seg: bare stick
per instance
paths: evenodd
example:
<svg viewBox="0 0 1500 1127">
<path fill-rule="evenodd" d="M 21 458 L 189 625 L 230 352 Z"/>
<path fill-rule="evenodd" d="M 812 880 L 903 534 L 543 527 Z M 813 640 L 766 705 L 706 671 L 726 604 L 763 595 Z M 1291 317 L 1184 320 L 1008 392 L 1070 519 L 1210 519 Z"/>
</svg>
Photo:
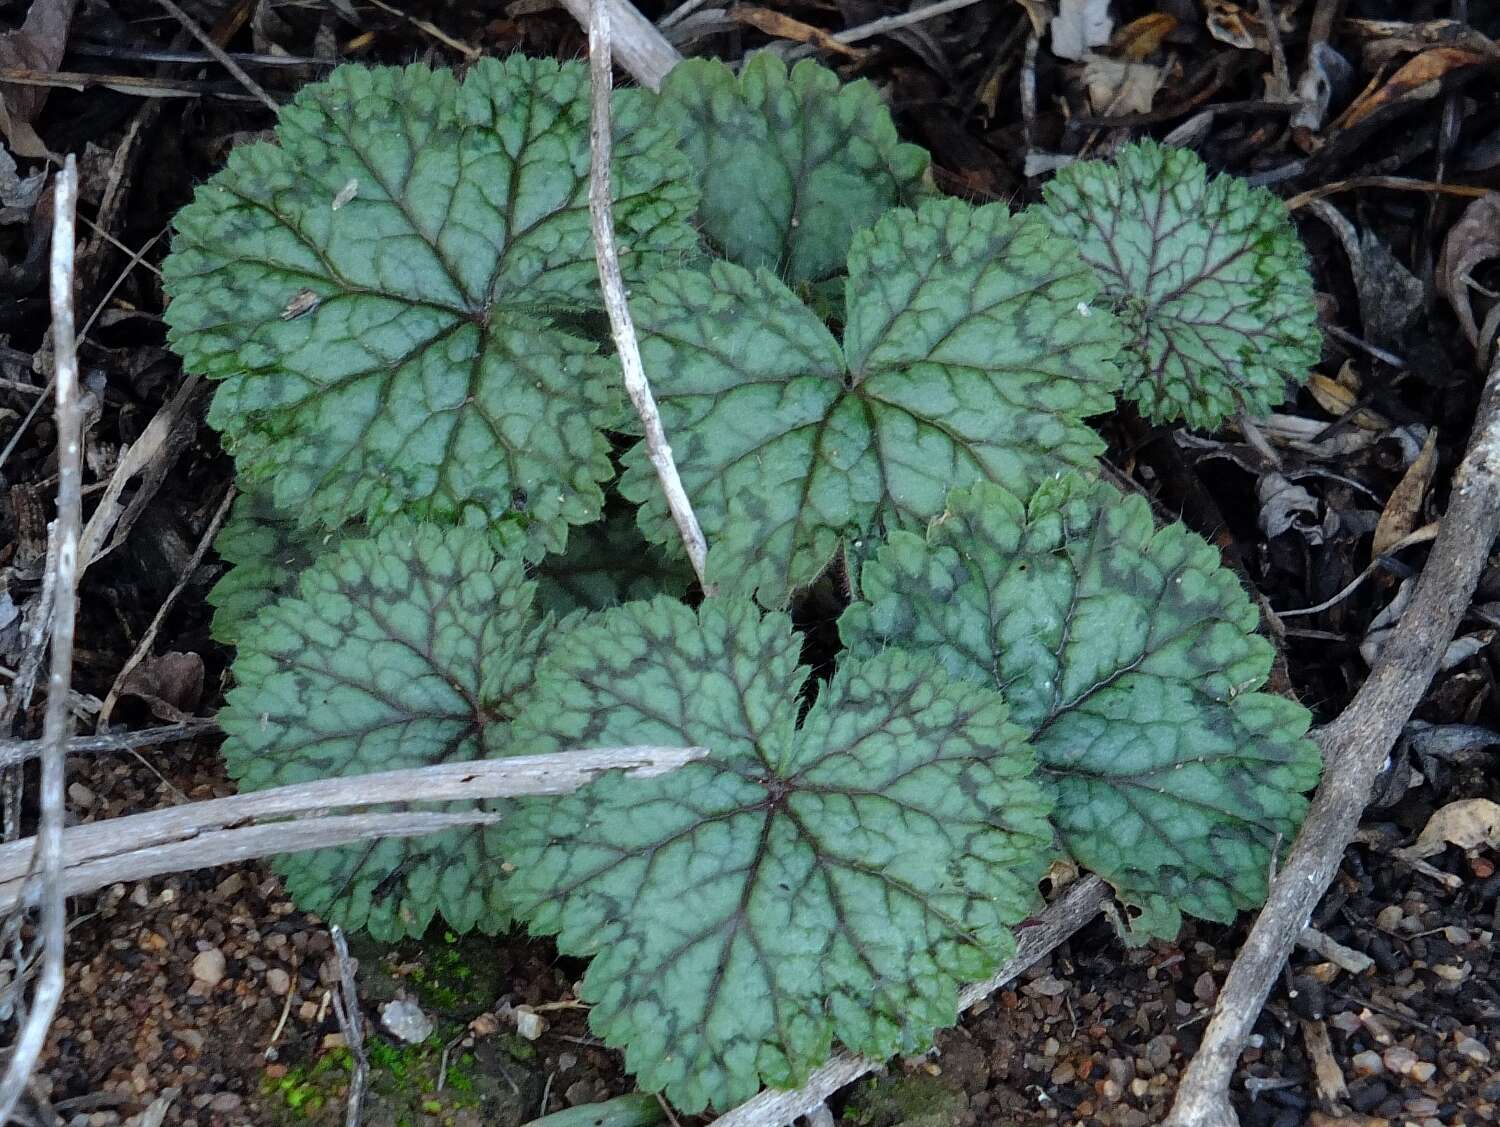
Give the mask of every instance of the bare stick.
<svg viewBox="0 0 1500 1127">
<path fill-rule="evenodd" d="M 1091 876 L 1073 884 L 1038 916 L 1034 926 L 1019 928 L 1017 952 L 991 979 L 966 987 L 959 995 L 959 1012 L 970 1009 L 1045 956 L 1098 914 L 1109 895 L 1101 879 Z M 715 1120 L 709 1127 L 783 1127 L 799 1117 L 814 1115 L 831 1095 L 865 1074 L 881 1067 L 883 1063 L 841 1052 L 813 1072 L 805 1084 L 794 1091 L 766 1090 Z"/>
<path fill-rule="evenodd" d="M 67 741 L 66 750 L 68 754 L 95 754 L 124 751 L 193 739 L 198 736 L 218 734 L 220 730 L 217 719 L 212 717 L 186 719 L 179 723 L 135 731 L 89 736 L 76 736 Z M 43 740 L 16 740 L 12 741 L 0 741 L 0 768 L 14 766 L 38 756 L 44 744 Z"/>
<path fill-rule="evenodd" d="M 610 117 L 612 74 L 610 39 L 610 0 L 591 0 L 588 26 L 590 47 L 591 95 L 591 157 L 589 201 L 600 281 L 613 336 L 622 365 L 626 389 L 643 424 L 645 446 L 698 579 L 706 594 L 713 592 L 705 577 L 707 545 L 695 514 L 681 482 L 644 369 L 621 274 L 612 217 L 611 163 L 612 135 Z"/>
<path fill-rule="evenodd" d="M 55 368 L 58 476 L 57 517 L 52 532 L 55 550 L 55 596 L 51 635 L 51 659 L 41 759 L 39 831 L 35 844 L 41 887 L 41 915 L 37 938 L 41 948 L 41 969 L 29 1013 L 16 1039 L 0 1088 L 0 1123 L 9 1122 L 37 1064 L 63 990 L 66 925 L 62 873 L 66 753 L 69 719 L 67 700 L 71 685 L 79 543 L 81 528 L 82 425 L 73 305 L 75 229 L 78 178 L 75 158 L 70 154 L 55 182 L 50 289 Z"/>
<path fill-rule="evenodd" d="M 621 66 L 636 82 L 653 91 L 658 90 L 665 75 L 682 60 L 682 56 L 649 21 L 627 0 L 600 0 L 606 7 L 606 22 L 615 28 L 613 47 Z M 590 30 L 590 45 L 591 57 L 597 48 L 593 41 L 593 3 L 589 0 L 563 0 L 563 4 L 578 23 Z"/>
<path fill-rule="evenodd" d="M 1289 858 L 1271 885 L 1270 895 L 1226 979 L 1200 1047 L 1182 1077 L 1167 1127 L 1228 1127 L 1238 1122 L 1227 1095 L 1236 1063 L 1268 993 L 1332 877 L 1356 829 L 1378 771 L 1415 707 L 1420 703 L 1469 602 L 1500 527 L 1500 366 L 1497 362 L 1488 376 L 1467 454 L 1455 473 L 1449 508 L 1410 605 L 1365 682 L 1348 707 L 1319 734 L 1325 762 L 1324 776 Z"/>
<path fill-rule="evenodd" d="M 158 4 L 179 22 L 188 33 L 201 44 L 208 53 L 235 78 L 246 91 L 269 109 L 274 114 L 279 114 L 280 107 L 252 77 L 232 58 L 184 11 L 172 0 L 157 0 Z"/>
<path fill-rule="evenodd" d="M 368 1072 L 368 1060 L 364 1044 L 363 1017 L 358 998 L 354 963 L 350 956 L 343 930 L 335 923 L 330 930 L 336 953 L 340 978 L 338 988 L 333 994 L 333 1006 L 338 1023 L 354 1061 L 346 1112 L 345 1127 L 360 1127 L 363 1101 Z"/>
<path fill-rule="evenodd" d="M 102 705 L 96 723 L 96 731 L 106 731 L 110 717 L 127 677 L 150 652 L 162 623 L 191 579 L 208 550 L 227 516 L 237 492 L 232 485 L 226 492 L 175 585 L 159 607 L 130 657 L 116 676 Z"/>
<path fill-rule="evenodd" d="M 410 836 L 491 819 L 487 813 L 414 812 L 352 816 L 341 820 L 323 815 L 331 809 L 569 793 L 606 770 L 625 770 L 640 777 L 661 774 L 706 755 L 704 748 L 639 747 L 576 750 L 550 755 L 511 757 L 316 781 L 179 806 L 70 828 L 62 836 L 62 882 L 70 896 L 114 882 L 299 849 L 310 849 L 381 836 Z M 29 873 L 32 839 L 0 845 L 0 909 L 22 897 Z M 272 821 L 298 815 L 314 815 L 301 821 Z"/>
</svg>

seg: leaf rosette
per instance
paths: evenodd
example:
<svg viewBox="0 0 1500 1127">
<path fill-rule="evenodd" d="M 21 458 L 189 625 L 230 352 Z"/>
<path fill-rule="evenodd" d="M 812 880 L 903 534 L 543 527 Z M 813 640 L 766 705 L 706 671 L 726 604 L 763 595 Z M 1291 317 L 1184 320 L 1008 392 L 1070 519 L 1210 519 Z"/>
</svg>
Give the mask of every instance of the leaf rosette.
<svg viewBox="0 0 1500 1127">
<path fill-rule="evenodd" d="M 461 528 L 445 529 L 397 518 L 375 536 L 348 539 L 301 574 L 297 595 L 281 598 L 262 611 L 242 634 L 233 669 L 237 682 L 220 714 L 229 771 L 244 791 L 330 778 L 516 754 L 510 723 L 518 694 L 529 685 L 545 630 L 532 611 L 534 588 L 517 560 L 497 560 L 483 533 Z M 380 940 L 422 935 L 436 912 L 457 929 L 500 930 L 511 921 L 496 875 L 502 862 L 496 827 L 487 825 L 287 855 L 275 861 L 298 905 L 352 929 L 364 927 Z M 498 810 L 499 803 L 413 803 L 384 809 Z"/>
<path fill-rule="evenodd" d="M 354 517 L 384 518 L 394 513 L 508 527 L 523 537 L 530 554 L 562 550 L 568 526 L 597 519 L 610 466 L 602 428 L 620 413 L 613 367 L 576 328 L 599 304 L 587 203 L 589 153 L 586 67 L 515 57 L 481 60 L 460 82 L 443 70 L 345 67 L 305 89 L 282 111 L 274 143 L 242 145 L 178 216 L 174 250 L 164 267 L 171 341 L 189 370 L 222 379 L 210 416 L 232 448 L 243 480 L 269 488 L 276 507 L 334 529 Z M 698 243 L 689 220 L 696 202 L 689 166 L 668 126 L 652 122 L 647 94 L 625 91 L 615 100 L 615 216 L 631 279 L 663 256 L 676 260 Z"/>
<path fill-rule="evenodd" d="M 1287 387 L 1302 384 L 1322 352 L 1307 256 L 1281 200 L 1230 175 L 1212 177 L 1194 152 L 1144 141 L 1125 146 L 1111 161 L 1081 161 L 1061 170 L 1044 189 L 1045 202 L 1038 210 L 1058 234 L 1070 240 L 1099 275 L 1131 342 L 1121 358 L 1127 396 L 1152 420 L 1211 428 L 1242 409 L 1263 416 L 1285 399 Z"/>
<path fill-rule="evenodd" d="M 1009 927 L 1026 916 L 1051 847 L 1047 801 L 1032 775 L 1033 759 L 996 692 L 950 679 L 933 659 L 892 652 L 843 665 L 802 716 L 808 669 L 797 664 L 801 640 L 784 614 L 763 615 L 748 601 L 713 598 L 696 611 L 667 598 L 615 608 L 565 631 L 548 652 L 517 723 L 529 745 L 541 751 L 592 742 L 705 746 L 709 757 L 656 780 L 606 776 L 561 799 L 526 800 L 505 827 L 507 854 L 515 869 L 506 891 L 535 933 L 555 934 L 562 952 L 594 957 L 582 985 L 593 1031 L 625 1053 L 640 1083 L 689 1113 L 746 1099 L 762 1085 L 795 1086 L 828 1054 L 833 1039 L 877 1058 L 926 1047 L 935 1028 L 955 1021 L 958 984 L 986 975 L 1015 948 Z"/>
<path fill-rule="evenodd" d="M 1110 410 L 1119 376 L 1111 361 L 1121 337 L 1109 312 L 1091 305 L 1098 288 L 1092 271 L 1036 217 L 1010 215 L 1001 204 L 974 208 L 957 201 L 932 201 L 916 211 L 895 210 L 855 237 L 850 254 L 842 342 L 776 277 L 719 261 L 705 271 L 669 271 L 655 276 L 632 300 L 643 352 L 684 484 L 710 543 L 709 580 L 754 589 L 768 606 L 817 578 L 839 550 L 892 528 L 921 528 L 941 512 L 949 488 L 985 480 L 1026 491 L 1065 467 L 1092 470 L 1104 444 L 1082 419 Z M 670 545 L 676 536 L 642 447 L 629 451 L 620 489 L 643 506 L 640 520 L 650 540 Z"/>
<path fill-rule="evenodd" d="M 1292 841 L 1319 773 L 1319 753 L 1306 735 L 1310 717 L 1302 705 L 1257 690 L 1269 675 L 1272 647 L 1255 633 L 1256 611 L 1213 547 L 1178 524 L 1157 529 L 1146 500 L 1070 475 L 1040 487 L 1028 502 L 988 483 L 953 493 L 947 510 L 924 537 L 897 532 L 859 574 L 860 594 L 840 621 L 841 637 L 856 655 L 896 646 L 935 654 L 953 675 L 999 688 L 1036 749 L 1042 774 L 1057 795 L 1053 822 L 1072 857 L 1107 879 L 1139 915 L 1131 924 L 1136 937 L 1175 937 L 1184 912 L 1221 923 L 1264 901 L 1273 854 Z"/>
</svg>

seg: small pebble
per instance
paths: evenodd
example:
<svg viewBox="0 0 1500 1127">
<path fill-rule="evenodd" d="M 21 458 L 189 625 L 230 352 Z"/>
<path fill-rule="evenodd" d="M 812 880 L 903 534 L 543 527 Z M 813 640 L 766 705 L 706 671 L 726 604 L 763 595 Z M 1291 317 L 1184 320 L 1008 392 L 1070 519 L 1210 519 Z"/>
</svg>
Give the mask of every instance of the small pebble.
<svg viewBox="0 0 1500 1127">
<path fill-rule="evenodd" d="M 407 999 L 397 999 L 385 1004 L 380 1010 L 382 1026 L 395 1037 L 410 1044 L 419 1044 L 432 1035 L 434 1027 L 431 1020 L 416 1003 Z"/>
<path fill-rule="evenodd" d="M 1436 1074 L 1436 1065 L 1430 1062 L 1417 1062 L 1408 1071 L 1409 1078 L 1418 1083 L 1427 1083 Z"/>
<path fill-rule="evenodd" d="M 208 1105 L 210 1109 L 217 1112 L 226 1113 L 237 1111 L 243 1103 L 243 1099 L 239 1094 L 225 1092 L 214 1096 Z"/>
<path fill-rule="evenodd" d="M 1400 905 L 1389 905 L 1378 913 L 1376 917 L 1376 923 L 1382 930 L 1393 931 L 1399 926 L 1404 914 Z"/>
<path fill-rule="evenodd" d="M 1366 1077 L 1377 1076 L 1385 1070 L 1380 1054 L 1367 1050 L 1355 1054 L 1351 1062 L 1356 1075 Z"/>
<path fill-rule="evenodd" d="M 266 983 L 271 992 L 278 996 L 285 996 L 291 988 L 291 979 L 289 974 L 281 968 L 272 968 L 266 972 Z"/>
<path fill-rule="evenodd" d="M 1382 1058 L 1385 1066 L 1390 1072 L 1404 1076 L 1408 1074 L 1418 1060 L 1416 1054 L 1409 1049 L 1401 1046 L 1394 1046 L 1385 1050 Z"/>
<path fill-rule="evenodd" d="M 211 988 L 218 985 L 226 975 L 226 957 L 220 948 L 211 948 L 200 953 L 192 960 L 191 971 L 194 979 Z"/>
<path fill-rule="evenodd" d="M 1491 1060 L 1491 1054 L 1484 1044 L 1472 1037 L 1462 1037 L 1456 1044 L 1456 1051 L 1467 1059 L 1479 1065 L 1485 1065 Z"/>
</svg>

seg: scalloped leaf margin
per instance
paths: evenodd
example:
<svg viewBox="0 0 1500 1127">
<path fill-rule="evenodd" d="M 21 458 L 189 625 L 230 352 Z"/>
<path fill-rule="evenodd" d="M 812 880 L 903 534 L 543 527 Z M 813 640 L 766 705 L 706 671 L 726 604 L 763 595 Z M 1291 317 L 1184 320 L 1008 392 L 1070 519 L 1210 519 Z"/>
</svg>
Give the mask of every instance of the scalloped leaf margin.
<svg viewBox="0 0 1500 1127">
<path fill-rule="evenodd" d="M 1071 476 L 1043 485 L 1027 502 L 990 484 L 953 492 L 947 511 L 923 537 L 898 532 L 860 572 L 860 596 L 840 620 L 841 637 L 856 655 L 895 646 L 934 653 L 954 675 L 1000 688 L 1031 740 L 1058 800 L 1053 820 L 1064 846 L 1078 862 L 1103 876 L 1136 913 L 1130 938 L 1174 937 L 1185 913 L 1223 923 L 1264 901 L 1272 855 L 1291 843 L 1319 774 L 1319 752 L 1306 734 L 1311 714 L 1293 700 L 1257 691 L 1270 673 L 1271 646 L 1255 634 L 1257 612 L 1211 546 L 1179 524 L 1157 529 L 1146 500 Z"/>
<path fill-rule="evenodd" d="M 608 775 L 561 799 L 526 800 L 503 831 L 514 872 L 506 888 L 534 933 L 556 935 L 560 951 L 594 958 L 581 986 L 594 1032 L 618 1048 L 644 1088 L 661 1091 L 685 1112 L 735 1104 L 765 1085 L 796 1086 L 829 1054 L 834 1039 L 876 1058 L 925 1049 L 936 1028 L 954 1023 L 959 984 L 985 976 L 1015 949 L 1010 927 L 1026 916 L 1051 849 L 1047 798 L 1034 778 L 1034 759 L 993 690 L 952 680 L 933 659 L 896 652 L 844 663 L 798 723 L 808 668 L 797 665 L 802 641 L 785 614 L 762 615 L 751 602 L 714 597 L 695 610 L 665 598 L 616 608 L 563 633 L 548 653 L 518 721 L 528 743 L 542 751 L 590 741 L 686 741 L 710 748 L 710 757 L 652 781 Z"/>
<path fill-rule="evenodd" d="M 587 205 L 589 152 L 587 67 L 514 56 L 478 62 L 460 83 L 447 71 L 346 66 L 302 90 L 282 112 L 274 143 L 243 145 L 177 216 L 174 250 L 164 266 L 171 342 L 189 370 L 221 380 L 209 419 L 224 435 L 246 483 L 270 488 L 275 505 L 306 523 L 336 529 L 352 518 L 394 515 L 518 528 L 532 557 L 564 547 L 567 527 L 597 519 L 611 468 L 602 428 L 616 421 L 620 404 L 615 368 L 560 320 L 597 309 L 597 285 Z M 615 102 L 615 212 L 629 279 L 694 249 L 692 171 L 671 128 L 653 120 L 647 94 L 622 90 Z"/>
<path fill-rule="evenodd" d="M 1321 356 L 1321 341 L 1308 258 L 1284 204 L 1270 192 L 1229 174 L 1212 177 L 1196 153 L 1147 140 L 1126 145 L 1112 160 L 1079 162 L 1061 170 L 1044 188 L 1044 204 L 1036 209 L 1058 233 L 1073 241 L 1098 275 L 1132 341 L 1123 358 L 1127 396 L 1152 420 L 1212 428 L 1242 409 L 1260 417 L 1285 400 L 1288 387 L 1301 385 Z"/>
</svg>

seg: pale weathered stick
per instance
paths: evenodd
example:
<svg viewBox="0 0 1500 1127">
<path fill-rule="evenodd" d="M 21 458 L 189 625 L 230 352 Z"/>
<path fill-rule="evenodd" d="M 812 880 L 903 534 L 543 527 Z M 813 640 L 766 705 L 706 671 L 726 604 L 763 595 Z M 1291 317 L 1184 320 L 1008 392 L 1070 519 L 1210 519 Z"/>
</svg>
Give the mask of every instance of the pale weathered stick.
<svg viewBox="0 0 1500 1127">
<path fill-rule="evenodd" d="M 588 20 L 591 81 L 591 156 L 589 200 L 597 263 L 605 305 L 623 370 L 625 387 L 642 422 L 646 451 L 658 477 L 690 561 L 705 593 L 713 593 L 705 574 L 707 546 L 694 511 L 684 489 L 644 369 L 623 282 L 614 233 L 610 163 L 612 147 L 610 104 L 612 85 L 610 9 L 616 6 L 609 0 L 591 0 Z"/>
<path fill-rule="evenodd" d="M 1230 1127 L 1238 1122 L 1229 1099 L 1229 1088 L 1239 1056 L 1269 992 L 1334 873 L 1358 825 L 1374 781 L 1393 744 L 1424 695 L 1474 591 L 1500 528 L 1500 365 L 1491 368 L 1466 455 L 1455 474 L 1448 509 L 1410 605 L 1365 682 L 1348 707 L 1319 734 L 1325 765 L 1323 779 L 1288 859 L 1272 883 L 1269 896 L 1226 979 L 1199 1049 L 1182 1076 L 1167 1127 Z"/>
<path fill-rule="evenodd" d="M 484 760 L 315 781 L 200 802 L 75 827 L 64 832 L 64 872 L 109 859 L 190 843 L 200 859 L 180 866 L 184 870 L 214 864 L 214 835 L 245 827 L 248 822 L 390 803 L 438 802 L 570 793 L 604 771 L 621 770 L 644 777 L 660 774 L 707 755 L 706 749 L 642 746 L 570 751 L 555 754 Z M 32 839 L 0 845 L 0 895 L 15 895 L 12 888 L 27 877 Z M 472 823 L 475 815 L 423 813 L 422 818 L 449 819 L 448 823 L 431 822 L 431 828 L 445 828 L 456 817 Z M 277 822 L 273 827 L 286 836 L 296 823 Z"/>
<path fill-rule="evenodd" d="M 653 91 L 658 90 L 662 80 L 671 69 L 682 61 L 682 56 L 646 18 L 627 0 L 602 0 L 607 7 L 606 17 L 613 30 L 613 54 L 623 69 L 639 84 Z M 579 24 L 586 28 L 591 28 L 591 0 L 563 0 L 563 4 Z"/>
<path fill-rule="evenodd" d="M 216 734 L 221 730 L 215 717 L 196 717 L 177 723 L 154 728 L 92 736 L 74 736 L 66 742 L 67 754 L 94 754 L 131 750 L 192 739 L 198 736 Z M 0 742 L 0 768 L 17 765 L 39 756 L 44 740 L 6 740 Z"/>
<path fill-rule="evenodd" d="M 30 1007 L 16 1039 L 0 1085 L 0 1123 L 8 1123 L 34 1072 L 63 991 L 66 932 L 66 902 L 62 879 L 65 802 L 66 742 L 69 724 L 68 697 L 71 686 L 81 518 L 83 436 L 73 306 L 75 227 L 78 181 L 76 159 L 70 154 L 55 180 L 50 285 L 55 380 L 58 467 L 57 516 L 50 536 L 56 550 L 49 552 L 55 571 L 48 692 L 44 717 L 39 794 L 40 816 L 35 845 L 41 908 L 37 942 L 41 950 L 41 968 Z"/>
<path fill-rule="evenodd" d="M 1097 915 L 1110 894 L 1103 881 L 1093 875 L 1073 884 L 1038 917 L 1034 925 L 1019 930 L 1017 953 L 988 980 L 965 987 L 959 995 L 959 1012 L 972 1008 L 1045 956 Z M 883 1063 L 841 1052 L 813 1072 L 804 1086 L 792 1091 L 766 1090 L 713 1121 L 709 1127 L 783 1127 L 799 1117 L 813 1115 L 831 1095 L 865 1074 L 881 1067 Z"/>
</svg>

